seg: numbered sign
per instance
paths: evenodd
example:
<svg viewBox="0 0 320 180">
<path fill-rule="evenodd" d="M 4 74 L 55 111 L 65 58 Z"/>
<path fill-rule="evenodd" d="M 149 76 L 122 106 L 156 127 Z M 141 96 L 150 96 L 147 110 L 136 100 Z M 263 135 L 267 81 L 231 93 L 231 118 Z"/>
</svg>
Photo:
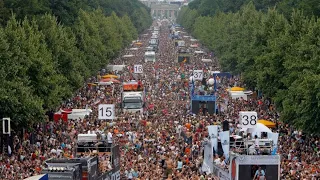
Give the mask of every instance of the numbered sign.
<svg viewBox="0 0 320 180">
<path fill-rule="evenodd" d="M 107 119 L 114 119 L 115 115 L 115 105 L 113 104 L 99 104 L 98 109 L 98 119 L 102 119 L 100 120 Z"/>
<path fill-rule="evenodd" d="M 258 121 L 258 119 L 257 112 L 253 111 L 241 111 L 239 112 L 240 116 L 240 123 L 242 128 L 254 128 L 256 125 Z"/>
<path fill-rule="evenodd" d="M 134 65 L 134 73 L 143 73 L 143 69 L 142 65 Z"/>
<path fill-rule="evenodd" d="M 194 70 L 193 72 L 193 76 L 194 80 L 202 80 L 203 78 L 203 70 Z"/>
<path fill-rule="evenodd" d="M 3 118 L 2 121 L 2 126 L 3 128 L 2 133 L 5 134 L 11 134 L 11 125 L 10 127 L 11 123 L 10 124 L 11 120 L 10 118 Z"/>
</svg>

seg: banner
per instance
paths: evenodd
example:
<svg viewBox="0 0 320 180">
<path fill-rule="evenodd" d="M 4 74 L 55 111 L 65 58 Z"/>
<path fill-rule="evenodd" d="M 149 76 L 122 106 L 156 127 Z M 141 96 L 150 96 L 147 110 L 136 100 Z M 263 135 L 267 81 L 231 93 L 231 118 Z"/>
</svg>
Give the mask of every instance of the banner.
<svg viewBox="0 0 320 180">
<path fill-rule="evenodd" d="M 268 139 L 271 139 L 273 142 L 273 147 L 277 147 L 278 137 L 279 137 L 279 133 L 268 133 Z"/>
<path fill-rule="evenodd" d="M 216 125 L 209 125 L 211 126 L 207 126 L 209 135 L 210 136 L 210 140 L 213 147 L 216 153 L 218 152 L 218 126 Z"/>
<path fill-rule="evenodd" d="M 230 141 L 230 132 L 228 131 L 222 131 L 224 132 L 220 132 L 219 135 L 220 138 L 223 151 L 226 158 L 227 160 L 229 157 Z"/>
<path fill-rule="evenodd" d="M 113 169 L 117 171 L 120 170 L 120 165 L 121 167 L 120 160 L 120 149 L 119 145 L 117 145 L 113 147 L 112 150 L 112 159 Z"/>
<path fill-rule="evenodd" d="M 211 174 L 213 170 L 213 155 L 212 146 L 210 140 L 206 140 L 204 143 L 204 158 L 202 166 L 202 171 L 208 173 L 206 174 Z"/>
<path fill-rule="evenodd" d="M 270 132 L 272 133 L 268 133 L 268 139 L 271 139 L 273 142 L 273 146 L 272 153 L 273 155 L 276 154 L 277 149 L 277 145 L 278 141 L 279 133 L 274 133 Z"/>
</svg>

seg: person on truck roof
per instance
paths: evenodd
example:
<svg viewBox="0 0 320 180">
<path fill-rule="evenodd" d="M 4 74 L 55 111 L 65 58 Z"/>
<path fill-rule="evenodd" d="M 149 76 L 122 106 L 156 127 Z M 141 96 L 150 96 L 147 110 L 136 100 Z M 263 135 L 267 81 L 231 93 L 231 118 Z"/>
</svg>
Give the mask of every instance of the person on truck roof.
<svg viewBox="0 0 320 180">
<path fill-rule="evenodd" d="M 138 90 L 142 87 L 142 84 L 141 79 L 138 79 L 138 88 L 137 86 Z"/>
</svg>

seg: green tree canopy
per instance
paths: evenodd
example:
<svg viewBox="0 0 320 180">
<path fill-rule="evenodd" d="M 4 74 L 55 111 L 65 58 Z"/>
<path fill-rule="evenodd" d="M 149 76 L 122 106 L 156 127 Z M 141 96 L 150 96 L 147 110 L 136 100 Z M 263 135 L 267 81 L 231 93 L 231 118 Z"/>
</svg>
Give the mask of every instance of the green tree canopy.
<svg viewBox="0 0 320 180">
<path fill-rule="evenodd" d="M 0 117 L 10 117 L 16 126 L 26 127 L 45 119 L 45 111 L 57 109 L 62 101 L 70 97 L 75 90 L 82 86 L 85 80 L 107 65 L 110 61 L 118 55 L 120 50 L 128 45 L 133 39 L 137 38 L 137 34 L 151 25 L 152 21 L 148 8 L 137 0 L 72 0 L 68 1 L 58 0 L 8 0 L 0 2 L 0 22 L 3 26 L 0 26 L 0 80 L 3 84 L 0 88 Z"/>
<path fill-rule="evenodd" d="M 178 22 L 188 30 L 206 46 L 215 52 L 224 71 L 228 71 L 234 74 L 241 74 L 246 85 L 253 90 L 257 89 L 261 90 L 266 97 L 272 98 L 281 114 L 281 120 L 292 124 L 298 128 L 310 133 L 320 134 L 319 86 L 320 48 L 320 19 L 312 15 L 317 7 L 313 1 L 276 0 L 272 1 L 251 1 L 240 8 L 230 8 L 231 4 L 226 1 L 214 7 L 210 6 L 202 7 L 202 3 L 208 2 L 205 0 L 200 0 L 198 6 L 194 3 L 190 3 L 190 7 L 184 7 L 180 12 L 178 18 Z"/>
</svg>

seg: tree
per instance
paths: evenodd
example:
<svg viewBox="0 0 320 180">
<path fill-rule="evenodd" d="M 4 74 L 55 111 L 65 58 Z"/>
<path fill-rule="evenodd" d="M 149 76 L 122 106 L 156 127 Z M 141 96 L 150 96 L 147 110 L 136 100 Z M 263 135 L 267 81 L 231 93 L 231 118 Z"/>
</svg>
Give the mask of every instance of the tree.
<svg viewBox="0 0 320 180">
<path fill-rule="evenodd" d="M 76 40 L 74 35 L 71 30 L 58 24 L 57 20 L 58 19 L 48 14 L 46 14 L 36 20 L 39 27 L 39 31 L 41 31 L 44 35 L 46 43 L 48 48 L 51 52 L 55 68 L 59 74 L 61 74 L 68 79 L 68 85 L 66 86 L 70 92 L 71 92 L 77 89 L 82 85 L 84 81 L 84 77 L 88 77 L 89 73 L 87 68 L 84 62 L 84 57 L 82 53 L 76 46 Z"/>
<path fill-rule="evenodd" d="M 179 14 L 178 21 L 180 23 L 198 39 L 218 56 L 223 71 L 228 71 L 234 74 L 241 74 L 246 86 L 251 89 L 260 89 L 266 97 L 270 97 L 275 101 L 277 109 L 281 114 L 281 120 L 294 125 L 305 132 L 319 134 L 320 126 L 318 121 L 320 112 L 319 107 L 320 98 L 319 87 L 319 81 L 320 51 L 319 47 L 320 27 L 320 20 L 314 16 L 309 16 L 312 10 L 308 9 L 308 12 L 293 9 L 294 6 L 298 8 L 307 1 L 293 1 L 289 0 L 277 1 L 258 1 L 254 1 L 242 7 L 237 12 L 236 4 L 233 8 L 229 1 L 225 1 L 218 6 L 209 8 L 201 5 L 207 0 L 202 0 L 197 7 L 194 3 L 190 8 L 184 7 Z M 264 11 L 256 11 L 257 7 Z M 284 6 L 287 11 L 283 14 Z M 229 12 L 235 10 L 234 14 Z M 315 3 L 310 0 L 310 4 Z"/>
<path fill-rule="evenodd" d="M 281 116 L 281 120 L 285 122 L 290 123 L 303 130 L 309 133 L 314 133 L 318 135 L 320 134 L 320 121 L 319 123 L 320 113 L 319 109 L 320 95 L 319 91 L 320 85 L 320 78 L 319 74 L 314 74 L 306 70 L 301 73 L 297 80 L 295 80 L 287 92 L 286 97 L 283 102 L 283 110 Z"/>
<path fill-rule="evenodd" d="M 0 28 L 0 80 L 2 85 L 0 87 L 0 112 L 1 118 L 6 117 L 10 117 L 14 125 L 26 126 L 30 123 L 40 121 L 44 115 L 44 112 L 42 107 L 43 101 L 36 95 L 34 95 L 33 90 L 30 86 L 31 82 L 26 75 L 26 71 L 25 67 L 30 63 L 27 59 L 22 58 L 24 53 L 18 46 L 11 45 L 18 42 L 13 42 L 8 39 L 8 32 L 5 32 L 3 28 Z M 19 54 L 21 58 L 18 58 Z"/>
<path fill-rule="evenodd" d="M 26 19 L 22 22 L 16 21 L 14 17 L 8 22 L 7 28 L 6 26 L 5 31 L 8 38 L 8 42 L 11 42 L 9 50 L 13 53 L 12 59 L 21 66 L 21 70 L 18 76 L 25 76 L 30 81 L 30 85 L 35 95 L 41 98 L 44 102 L 44 106 L 48 108 L 53 108 L 58 105 L 57 100 L 59 102 L 68 95 L 66 88 L 67 81 L 62 75 L 58 74 L 55 69 L 51 54 L 48 50 L 45 43 L 43 34 L 38 31 L 38 27 L 35 21 L 30 22 Z M 17 54 L 16 51 L 21 51 Z"/>
<path fill-rule="evenodd" d="M 58 0 L 24 0 L 8 0 L 0 1 L 0 22 L 4 27 L 0 27 L 0 80 L 2 84 L 0 88 L 0 117 L 10 117 L 16 125 L 29 126 L 36 122 L 44 120 L 44 111 L 56 109 L 62 101 L 71 96 L 74 91 L 84 84 L 84 79 L 89 77 L 108 64 L 109 60 L 115 57 L 123 47 L 127 46 L 137 35 L 138 29 L 140 33 L 152 24 L 152 20 L 147 8 L 140 2 L 136 0 L 72 0 L 68 1 Z"/>
</svg>

